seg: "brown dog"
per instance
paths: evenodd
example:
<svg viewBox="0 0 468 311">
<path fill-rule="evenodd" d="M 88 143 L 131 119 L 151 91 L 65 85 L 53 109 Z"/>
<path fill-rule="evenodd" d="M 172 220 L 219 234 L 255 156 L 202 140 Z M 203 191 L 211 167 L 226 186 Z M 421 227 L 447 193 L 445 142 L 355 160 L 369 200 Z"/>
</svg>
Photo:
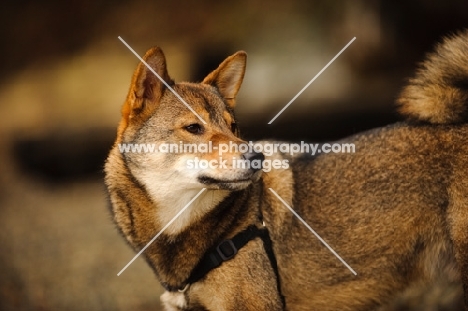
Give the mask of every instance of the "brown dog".
<svg viewBox="0 0 468 311">
<path fill-rule="evenodd" d="M 409 121 L 359 134 L 340 142 L 356 148 L 354 153 L 291 156 L 280 151 L 264 157 L 260 152 L 243 151 L 233 112 L 235 99 L 245 72 L 246 53 L 239 52 L 229 57 L 201 83 L 174 83 L 168 75 L 164 55 L 159 48 L 150 49 L 143 58 L 193 110 L 195 114 L 142 63 L 136 69 L 122 114 L 115 144 L 106 163 L 106 180 L 115 221 L 125 237 L 136 250 L 141 249 L 170 222 L 163 232 L 143 253 L 167 292 L 162 297 L 166 310 L 374 310 L 395 310 L 401 301 L 421 291 L 430 293 L 441 283 L 452 289 L 448 305 L 456 305 L 461 298 L 461 283 L 465 289 L 465 307 L 468 302 L 468 124 L 468 32 L 463 32 L 439 45 L 403 91 L 398 101 L 400 111 Z M 353 274 L 288 210 L 273 191 L 302 217 L 358 274 Z M 195 150 L 194 145 L 211 144 L 211 149 Z M 153 148 L 174 146 L 173 153 Z M 192 146 L 191 152 L 180 152 L 187 143 Z M 220 150 L 227 145 L 231 148 L 220 156 Z M 250 163 L 239 167 L 237 159 Z M 261 175 L 266 166 L 273 168 Z M 171 222 L 182 209 L 180 216 Z"/>
</svg>

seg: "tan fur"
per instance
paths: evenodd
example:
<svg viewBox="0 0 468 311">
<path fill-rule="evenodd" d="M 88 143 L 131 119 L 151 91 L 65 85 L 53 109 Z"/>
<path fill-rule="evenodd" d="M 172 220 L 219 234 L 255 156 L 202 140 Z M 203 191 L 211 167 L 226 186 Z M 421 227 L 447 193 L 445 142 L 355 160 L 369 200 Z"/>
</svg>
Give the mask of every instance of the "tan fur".
<svg viewBox="0 0 468 311">
<path fill-rule="evenodd" d="M 439 280 L 430 284 L 422 283 L 414 284 L 401 295 L 394 299 L 391 303 L 380 308 L 376 311 L 410 311 L 414 310 L 435 311 L 451 311 L 464 310 L 463 303 L 463 292 L 461 286 L 457 283 L 451 283 L 444 280 Z"/>
<path fill-rule="evenodd" d="M 400 112 L 412 119 L 438 124 L 446 124 L 459 123 L 468 119 L 468 94 L 466 90 L 468 86 L 467 75 L 468 69 L 468 65 L 466 56 L 468 52 L 468 31 L 466 30 L 455 36 L 446 38 L 442 43 L 437 46 L 436 51 L 428 55 L 427 59 L 422 64 L 415 77 L 410 79 L 409 83 L 403 90 L 398 101 Z"/>
<path fill-rule="evenodd" d="M 398 100 L 402 113 L 419 122 L 400 123 L 356 135 L 341 141 L 356 144 L 354 154 L 321 154 L 317 156 L 275 154 L 265 160 L 288 160 L 289 168 L 275 169 L 262 175 L 252 170 L 235 168 L 229 160 L 226 169 L 184 169 L 183 162 L 197 157 L 211 161 L 219 156 L 214 153 L 178 154 L 156 154 L 120 153 L 118 143 L 136 143 L 179 142 L 196 143 L 212 141 L 215 146 L 226 142 L 243 143 L 235 126 L 233 107 L 244 74 L 246 53 L 239 52 L 229 57 L 200 84 L 172 82 L 167 72 L 164 56 L 158 47 L 149 51 L 144 58 L 208 123 L 204 124 L 140 64 L 135 72 L 119 126 L 116 143 L 106 163 L 106 180 L 115 222 L 132 247 L 139 251 L 192 198 L 203 188 L 208 189 L 143 254 L 163 285 L 173 290 L 187 287 L 183 294 L 175 291 L 165 293 L 161 298 L 166 310 L 290 310 L 295 311 L 436 310 L 446 308 L 461 310 L 464 296 L 467 311 L 468 268 L 468 127 L 466 115 L 468 90 L 468 31 L 439 45 L 436 53 L 431 54 Z M 194 284 L 185 284 L 186 279 L 208 248 L 252 225 L 261 228 L 264 222 L 269 232 L 278 265 L 279 281 L 261 238 L 251 241 L 235 256 Z M 356 277 L 314 237 L 273 194 L 270 189 L 276 191 L 357 273 Z M 248 155 L 233 151 L 226 154 L 226 159 Z M 203 130 L 193 132 L 193 123 Z M 281 294 L 285 297 L 286 307 L 281 304 Z"/>
</svg>

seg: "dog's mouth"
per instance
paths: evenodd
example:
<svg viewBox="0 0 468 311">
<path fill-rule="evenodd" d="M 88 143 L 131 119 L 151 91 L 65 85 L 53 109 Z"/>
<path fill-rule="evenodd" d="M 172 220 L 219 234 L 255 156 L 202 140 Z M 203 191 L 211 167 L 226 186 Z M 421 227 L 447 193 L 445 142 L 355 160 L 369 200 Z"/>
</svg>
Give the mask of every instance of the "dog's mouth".
<svg viewBox="0 0 468 311">
<path fill-rule="evenodd" d="M 219 189 L 235 191 L 240 190 L 247 188 L 250 184 L 259 180 L 261 176 L 262 172 L 261 170 L 254 173 L 250 176 L 236 179 L 220 179 L 208 176 L 199 176 L 198 181 L 203 184 L 212 189 Z"/>
</svg>

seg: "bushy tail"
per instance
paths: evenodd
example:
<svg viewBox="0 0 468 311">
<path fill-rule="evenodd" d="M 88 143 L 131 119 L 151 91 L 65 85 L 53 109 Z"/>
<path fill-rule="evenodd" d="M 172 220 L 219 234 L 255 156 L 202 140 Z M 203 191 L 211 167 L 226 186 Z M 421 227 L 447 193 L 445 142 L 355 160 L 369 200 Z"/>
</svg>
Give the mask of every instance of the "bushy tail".
<svg viewBox="0 0 468 311">
<path fill-rule="evenodd" d="M 435 124 L 452 124 L 466 122 L 468 121 L 468 29 L 448 38 L 438 45 L 433 53 L 429 54 L 417 72 L 415 77 L 409 80 L 409 84 L 404 88 L 397 101 L 400 113 L 412 120 L 427 122 Z"/>
</svg>

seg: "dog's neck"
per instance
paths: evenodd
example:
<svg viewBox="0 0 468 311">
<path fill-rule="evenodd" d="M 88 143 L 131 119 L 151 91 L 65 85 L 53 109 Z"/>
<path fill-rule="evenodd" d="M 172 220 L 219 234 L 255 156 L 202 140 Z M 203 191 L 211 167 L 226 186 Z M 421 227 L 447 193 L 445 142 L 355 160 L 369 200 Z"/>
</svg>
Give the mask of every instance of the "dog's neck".
<svg viewBox="0 0 468 311">
<path fill-rule="evenodd" d="M 207 250 L 223 240 L 231 237 L 243 230 L 249 225 L 262 223 L 258 204 L 253 206 L 250 201 L 253 193 L 259 189 L 262 185 L 255 184 L 244 190 L 229 194 L 218 202 L 215 193 L 207 192 L 204 196 L 200 195 L 198 204 L 193 205 L 194 209 L 205 209 L 205 213 L 200 215 L 199 220 L 190 220 L 181 231 L 175 234 L 165 232 L 157 239 L 146 253 L 146 258 L 166 288 L 179 288 L 188 278 L 190 274 Z M 198 193 L 196 192 L 186 196 L 187 203 Z M 200 204 L 212 204 L 217 201 L 216 206 L 205 207 Z M 184 213 L 190 211 L 187 209 Z"/>
<path fill-rule="evenodd" d="M 203 218 L 208 213 L 219 205 L 229 195 L 229 191 L 225 190 L 206 190 L 201 192 L 203 188 L 195 188 L 185 190 L 162 193 L 158 193 L 155 200 L 156 204 L 158 207 L 155 214 L 157 223 L 162 227 L 163 227 L 171 221 L 174 221 L 166 228 L 165 233 L 169 236 L 176 236 L 196 222 Z M 183 210 L 184 210 L 178 217 L 174 219 L 177 214 Z M 199 195 L 195 201 L 191 202 L 197 195 Z M 154 193 L 152 193 L 153 198 Z"/>
</svg>

